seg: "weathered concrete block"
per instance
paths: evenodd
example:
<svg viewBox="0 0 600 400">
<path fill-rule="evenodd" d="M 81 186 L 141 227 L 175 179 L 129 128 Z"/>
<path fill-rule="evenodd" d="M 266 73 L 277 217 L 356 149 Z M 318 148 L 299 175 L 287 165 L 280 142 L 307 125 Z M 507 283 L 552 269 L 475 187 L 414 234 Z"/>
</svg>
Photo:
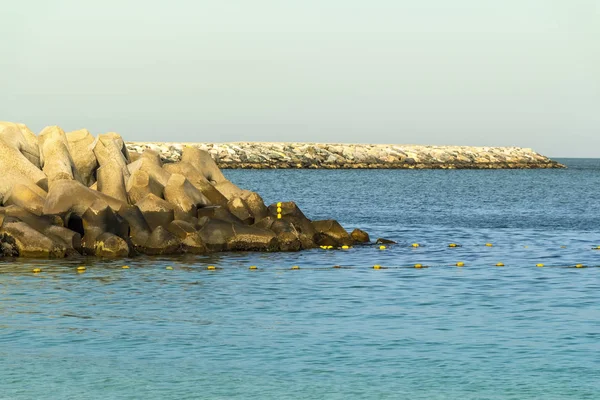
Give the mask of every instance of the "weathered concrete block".
<svg viewBox="0 0 600 400">
<path fill-rule="evenodd" d="M 183 175 L 177 174 L 173 174 L 169 179 L 164 189 L 164 199 L 190 216 L 195 216 L 196 212 L 199 207 L 206 206 L 210 203 L 203 194 L 186 179 Z"/>
<path fill-rule="evenodd" d="M 66 248 L 57 243 L 43 234 L 39 232 L 24 222 L 20 221 L 8 222 L 5 221 L 0 229 L 0 234 L 11 239 L 14 243 L 20 257 L 33 258 L 64 258 L 66 253 Z"/>
<path fill-rule="evenodd" d="M 336 246 L 351 245 L 353 244 L 353 240 L 345 229 L 335 220 L 321 220 L 312 222 L 314 229 L 320 234 L 320 238 L 317 240 L 317 244 L 322 245 L 331 245 Z"/>
<path fill-rule="evenodd" d="M 364 231 L 359 229 L 354 229 L 351 233 L 351 238 L 357 243 L 368 243 L 370 242 L 370 238 L 367 232 Z"/>
<path fill-rule="evenodd" d="M 166 201 L 152 194 L 149 194 L 141 200 L 136 203 L 136 205 L 141 211 L 151 230 L 154 231 L 160 226 L 165 227 L 169 225 L 175 218 L 174 207 Z"/>
<path fill-rule="evenodd" d="M 152 233 L 149 239 L 146 243 L 140 250 L 142 253 L 150 255 L 159 255 L 176 254 L 181 252 L 181 241 L 174 235 L 162 226 L 158 226 Z"/>
<path fill-rule="evenodd" d="M 163 196 L 164 187 L 153 179 L 147 172 L 140 170 L 136 170 L 130 176 L 126 184 L 126 189 L 130 203 L 135 204 L 149 194 L 153 194 L 159 198 Z"/>
<path fill-rule="evenodd" d="M 146 243 L 152 232 L 149 225 L 140 209 L 137 206 L 127 205 L 121 208 L 118 212 L 118 215 L 128 223 L 130 228 L 129 236 L 133 244 L 137 247 L 142 246 Z"/>
<path fill-rule="evenodd" d="M 114 210 L 119 210 L 126 203 L 86 187 L 78 181 L 57 181 L 49 191 L 45 201 L 43 213 L 47 215 L 59 215 L 65 218 L 71 214 L 82 216 L 91 205 L 97 200 L 101 200 L 105 202 Z"/>
<path fill-rule="evenodd" d="M 126 241 L 122 238 L 109 232 L 105 232 L 97 236 L 94 246 L 93 252 L 96 256 L 106 258 L 122 258 L 130 256 L 130 248 Z"/>
<path fill-rule="evenodd" d="M 17 183 L 12 188 L 5 196 L 3 202 L 4 205 L 14 205 L 23 208 L 36 215 L 41 216 L 42 214 L 45 201 L 45 197 L 40 196 L 38 192 L 34 191 L 31 187 L 21 183 Z"/>
<path fill-rule="evenodd" d="M 66 135 L 72 159 L 79 174 L 80 181 L 86 186 L 91 186 L 95 181 L 95 172 L 99 165 L 94 152 L 93 149 L 95 139 L 86 128 L 79 130 L 66 133 Z"/>
<path fill-rule="evenodd" d="M 245 201 L 238 197 L 233 198 L 228 202 L 227 207 L 230 212 L 245 224 L 249 225 L 254 223 L 254 217 L 251 213 Z"/>
<path fill-rule="evenodd" d="M 97 187 L 100 192 L 126 203 L 128 202 L 128 197 L 125 185 L 125 174 L 130 175 L 126 167 L 122 167 L 120 163 L 113 160 L 111 160 L 104 163 L 97 171 Z"/>
<path fill-rule="evenodd" d="M 151 150 L 146 150 L 140 157 L 138 160 L 128 165 L 128 169 L 131 174 L 138 170 L 146 172 L 153 179 L 161 185 L 166 186 L 171 175 L 172 174 L 163 169 L 159 154 Z"/>
</svg>

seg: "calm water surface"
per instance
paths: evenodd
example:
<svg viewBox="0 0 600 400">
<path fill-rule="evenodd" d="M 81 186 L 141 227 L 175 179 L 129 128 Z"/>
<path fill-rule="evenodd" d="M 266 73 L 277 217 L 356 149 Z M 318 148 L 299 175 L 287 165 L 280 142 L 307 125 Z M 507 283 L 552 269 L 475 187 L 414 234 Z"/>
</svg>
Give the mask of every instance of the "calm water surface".
<svg viewBox="0 0 600 400">
<path fill-rule="evenodd" d="M 572 399 L 600 399 L 600 252 L 590 249 L 600 244 L 600 160 L 561 160 L 571 167 L 567 170 L 506 171 L 226 171 L 226 175 L 241 186 L 260 192 L 268 203 L 294 199 L 311 219 L 335 217 L 347 228 L 361 227 L 376 237 L 392 238 L 400 243 L 383 251 L 374 246 L 340 251 L 316 250 L 293 254 L 244 253 L 157 259 L 143 258 L 114 262 L 87 260 L 43 262 L 0 261 L 0 399 Z M 75 267 L 85 263 L 87 272 L 76 274 Z M 431 267 L 420 269 L 410 268 L 417 262 Z M 42 267 L 43 274 L 31 274 L 33 267 Z M 217 271 L 206 271 L 208 264 L 220 267 Z M 374 263 L 390 268 L 373 271 Z M 248 265 L 259 265 L 259 271 L 248 271 Z M 581 262 L 589 268 L 568 268 Z M 458 261 L 466 262 L 463 268 L 452 266 Z M 463 247 L 447 248 L 452 241 Z M 332 269 L 333 264 L 352 268 Z"/>
</svg>

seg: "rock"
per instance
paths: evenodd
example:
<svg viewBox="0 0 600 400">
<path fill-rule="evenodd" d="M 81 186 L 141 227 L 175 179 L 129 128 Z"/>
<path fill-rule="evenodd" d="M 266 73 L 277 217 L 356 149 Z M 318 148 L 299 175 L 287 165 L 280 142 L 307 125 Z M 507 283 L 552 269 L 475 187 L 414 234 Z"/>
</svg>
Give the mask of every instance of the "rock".
<svg viewBox="0 0 600 400">
<path fill-rule="evenodd" d="M 4 237 L 3 241 L 9 240 L 13 243 L 20 257 L 31 258 L 64 258 L 66 253 L 66 248 L 36 230 L 24 222 L 20 221 L 9 222 L 5 221 L 0 229 L 0 236 Z"/>
<path fill-rule="evenodd" d="M 63 221 L 59 216 L 47 215 L 38 216 L 23 208 L 13 205 L 11 205 L 0 209 L 0 215 L 4 215 L 13 219 L 24 222 L 42 234 L 49 227 L 54 225 L 59 226 L 64 226 Z"/>
<path fill-rule="evenodd" d="M 159 227 L 167 227 L 175 218 L 174 207 L 164 200 L 152 194 L 149 194 L 145 197 L 136 203 L 136 205 L 140 210 L 152 231 L 154 231 Z"/>
<path fill-rule="evenodd" d="M 228 202 L 227 207 L 231 213 L 245 224 L 249 225 L 254 223 L 254 218 L 245 202 L 241 198 L 237 197 L 232 199 Z"/>
<path fill-rule="evenodd" d="M 261 196 L 254 192 L 248 192 L 244 195 L 243 199 L 253 218 L 254 222 L 259 221 L 269 215 L 269 212 Z"/>
<path fill-rule="evenodd" d="M 227 198 L 220 193 L 193 165 L 187 162 L 179 162 L 164 165 L 162 168 L 172 174 L 180 174 L 186 177 L 190 183 L 200 190 L 212 205 L 220 205 L 225 206 L 228 202 Z"/>
<path fill-rule="evenodd" d="M 364 231 L 359 229 L 354 229 L 351 233 L 351 238 L 357 243 L 366 243 L 370 242 L 370 238 L 367 232 Z"/>
<path fill-rule="evenodd" d="M 382 238 L 378 238 L 376 241 L 376 244 L 398 244 L 395 241 Z"/>
<path fill-rule="evenodd" d="M 0 198 L 3 198 L 12 188 L 17 183 L 24 184 L 34 191 L 43 193 L 48 187 L 48 180 L 45 174 L 39 169 L 27 158 L 22 154 L 18 146 L 13 143 L 11 138 L 15 136 L 22 136 L 18 127 L 10 125 L 0 125 L 0 175 L 3 177 L 0 180 Z"/>
<path fill-rule="evenodd" d="M 93 148 L 95 139 L 86 128 L 79 130 L 66 133 L 66 136 L 72 159 L 76 169 L 78 171 L 81 183 L 89 187 L 95 182 L 95 173 L 98 166 L 98 162 L 94 153 Z"/>
<path fill-rule="evenodd" d="M 146 150 L 137 161 L 128 165 L 128 169 L 131 174 L 138 170 L 144 171 L 155 181 L 164 187 L 166 186 L 171 175 L 169 172 L 163 169 L 159 154 L 150 150 Z"/>
<path fill-rule="evenodd" d="M 34 191 L 31 187 L 20 183 L 16 183 L 5 197 L 3 201 L 4 205 L 14 205 L 22 208 L 38 216 L 42 216 L 45 201 L 45 197 L 40 196 L 38 192 Z"/>
<path fill-rule="evenodd" d="M 58 215 L 67 218 L 72 214 L 76 215 L 81 217 L 86 210 L 97 200 L 101 200 L 105 202 L 114 210 L 118 210 L 126 203 L 86 187 L 78 181 L 73 181 L 63 180 L 55 182 L 53 186 L 48 193 L 44 206 L 43 213 L 46 215 Z"/>
<path fill-rule="evenodd" d="M 98 137 L 93 144 L 93 151 L 97 159 L 98 163 L 101 167 L 109 163 L 114 162 L 123 170 L 127 167 L 128 161 L 122 149 L 122 139 L 110 134 L 98 135 Z M 129 179 L 129 174 L 125 173 L 125 178 Z"/>
<path fill-rule="evenodd" d="M 108 258 L 124 258 L 130 256 L 130 250 L 126 241 L 120 237 L 108 232 L 105 232 L 98 236 L 94 244 L 93 254 L 99 257 Z"/>
<path fill-rule="evenodd" d="M 204 243 L 208 250 L 215 251 L 223 251 L 227 250 L 229 241 L 235 234 L 233 223 L 218 219 L 211 219 L 199 230 L 199 234 L 203 243 Z"/>
<path fill-rule="evenodd" d="M 192 224 L 181 220 L 176 220 L 171 223 L 167 229 L 181 241 L 185 253 L 200 254 L 206 253 L 207 249 L 203 242 L 199 233 Z"/>
<path fill-rule="evenodd" d="M 174 235 L 162 226 L 158 226 L 152 233 L 152 234 L 147 242 L 140 251 L 148 255 L 165 255 L 178 253 L 181 249 L 181 241 Z"/>
<path fill-rule="evenodd" d="M 73 161 L 70 154 L 69 145 L 64 131 L 59 126 L 50 126 L 43 129 L 38 138 L 39 140 L 40 158 L 43 171 L 48 178 L 48 184 L 51 186 L 55 181 L 64 180 L 73 180 L 78 175 Z"/>
<path fill-rule="evenodd" d="M 129 237 L 129 226 L 125 220 L 117 216 L 107 203 L 100 199 L 98 199 L 85 211 L 81 217 L 84 231 L 82 242 L 83 248 L 89 253 L 93 253 L 97 248 L 98 237 L 105 233 L 110 233 L 120 237 L 126 241 Z"/>
<path fill-rule="evenodd" d="M 199 189 L 193 186 L 183 175 L 177 174 L 173 174 L 169 179 L 164 189 L 165 200 L 172 204 L 184 213 L 190 216 L 195 216 L 198 208 L 204 206 L 209 205 L 209 202 Z"/>
<path fill-rule="evenodd" d="M 4 142 L 7 145 L 16 149 L 37 168 L 41 169 L 39 148 L 38 143 L 38 139 L 34 133 L 30 131 L 28 127 L 23 124 L 0 121 L 0 141 Z M 14 129 L 8 130 L 3 130 L 2 127 L 11 127 Z"/>
<path fill-rule="evenodd" d="M 351 245 L 353 244 L 353 240 L 344 228 L 335 220 L 312 221 L 314 229 L 322 236 L 317 240 L 317 244 L 322 245 L 331 245 L 336 246 Z"/>
<path fill-rule="evenodd" d="M 130 239 L 136 248 L 145 245 L 152 233 L 152 231 L 140 209 L 136 206 L 128 205 L 124 205 L 118 212 L 119 216 L 126 221 L 129 226 L 129 235 Z"/>
<path fill-rule="evenodd" d="M 147 172 L 141 170 L 137 170 L 132 173 L 127 182 L 126 189 L 129 200 L 130 203 L 134 204 L 149 194 L 153 194 L 158 197 L 162 197 L 163 195 L 164 187 L 151 177 Z"/>
<path fill-rule="evenodd" d="M 66 255 L 77 255 L 82 252 L 82 238 L 80 234 L 69 229 L 61 226 L 51 225 L 45 229 L 42 233 L 55 242 L 65 247 L 66 251 Z"/>
<path fill-rule="evenodd" d="M 126 167 L 122 167 L 120 163 L 114 160 L 106 162 L 97 169 L 97 190 L 104 194 L 126 203 L 128 202 L 128 196 L 125 185 L 125 175 L 129 176 L 129 173 Z"/>
<path fill-rule="evenodd" d="M 295 202 L 281 202 L 281 213 L 276 212 L 278 208 L 277 204 L 273 204 L 268 207 L 269 214 L 276 219 L 278 214 L 281 214 L 283 220 L 291 223 L 297 231 L 303 249 L 308 249 L 316 247 L 317 232 L 310 221 L 297 206 Z"/>
<path fill-rule="evenodd" d="M 198 209 L 197 216 L 199 220 L 205 217 L 208 217 L 212 219 L 218 219 L 220 220 L 238 224 L 242 224 L 242 221 L 230 212 L 228 208 L 220 206 L 209 206 Z"/>
</svg>

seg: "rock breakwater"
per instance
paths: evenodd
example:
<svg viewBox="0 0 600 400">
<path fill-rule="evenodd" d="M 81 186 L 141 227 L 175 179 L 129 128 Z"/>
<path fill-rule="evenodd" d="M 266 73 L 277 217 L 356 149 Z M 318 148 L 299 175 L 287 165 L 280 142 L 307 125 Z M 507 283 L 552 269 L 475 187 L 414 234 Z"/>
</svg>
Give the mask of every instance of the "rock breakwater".
<svg viewBox="0 0 600 400">
<path fill-rule="evenodd" d="M 158 152 L 164 162 L 179 162 L 185 146 L 192 146 L 208 152 L 220 168 L 263 169 L 276 168 L 343 169 L 523 169 L 546 168 L 564 168 L 563 165 L 528 148 L 510 147 L 431 146 L 408 145 L 358 144 L 281 143 L 261 143 L 247 142 L 225 143 L 156 143 L 129 142 L 126 147 L 132 155 L 141 154 L 146 148 Z"/>
<path fill-rule="evenodd" d="M 0 121 L 0 256 L 59 258 L 68 256 L 91 255 L 102 257 L 129 257 L 139 254 L 155 255 L 223 251 L 295 251 L 317 247 L 334 248 L 370 242 L 368 233 L 356 229 L 350 234 L 335 220 L 310 221 L 293 201 L 283 201 L 266 206 L 259 194 L 238 187 L 224 177 L 210 153 L 195 146 L 179 147 L 170 154 L 171 145 L 166 152 L 149 146 L 131 152 L 119 133 L 107 133 L 94 136 L 85 129 L 65 133 L 59 126 L 48 126 L 36 135 L 23 124 Z"/>
</svg>

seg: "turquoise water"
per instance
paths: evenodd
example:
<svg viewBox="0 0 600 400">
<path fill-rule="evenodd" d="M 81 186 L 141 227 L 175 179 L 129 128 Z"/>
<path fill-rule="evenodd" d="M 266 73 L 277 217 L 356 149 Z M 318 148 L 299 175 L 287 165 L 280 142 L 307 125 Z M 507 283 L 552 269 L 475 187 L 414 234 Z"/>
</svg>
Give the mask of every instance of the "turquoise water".
<svg viewBox="0 0 600 400">
<path fill-rule="evenodd" d="M 89 260 L 41 262 L 0 261 L 0 399 L 572 399 L 600 399 L 600 252 L 590 249 L 600 244 L 600 160 L 561 160 L 570 166 L 569 170 L 511 171 L 225 171 L 234 182 L 260 192 L 267 202 L 295 200 L 310 218 L 336 217 L 347 228 L 362 227 L 373 235 L 395 239 L 400 243 L 383 251 L 374 246 L 340 251 L 317 250 L 283 254 L 239 253 L 174 258 L 142 258 L 112 262 Z M 88 266 L 85 274 L 74 271 L 79 264 Z M 30 273 L 35 266 L 44 269 L 39 275 Z M 411 268 L 417 262 L 430 268 Z M 571 268 L 580 262 L 589 268 Z M 463 247 L 447 248 L 452 241 Z M 220 268 L 207 272 L 207 264 Z M 375 263 L 387 269 L 372 270 Z M 466 267 L 453 266 L 462 260 Z"/>
</svg>

